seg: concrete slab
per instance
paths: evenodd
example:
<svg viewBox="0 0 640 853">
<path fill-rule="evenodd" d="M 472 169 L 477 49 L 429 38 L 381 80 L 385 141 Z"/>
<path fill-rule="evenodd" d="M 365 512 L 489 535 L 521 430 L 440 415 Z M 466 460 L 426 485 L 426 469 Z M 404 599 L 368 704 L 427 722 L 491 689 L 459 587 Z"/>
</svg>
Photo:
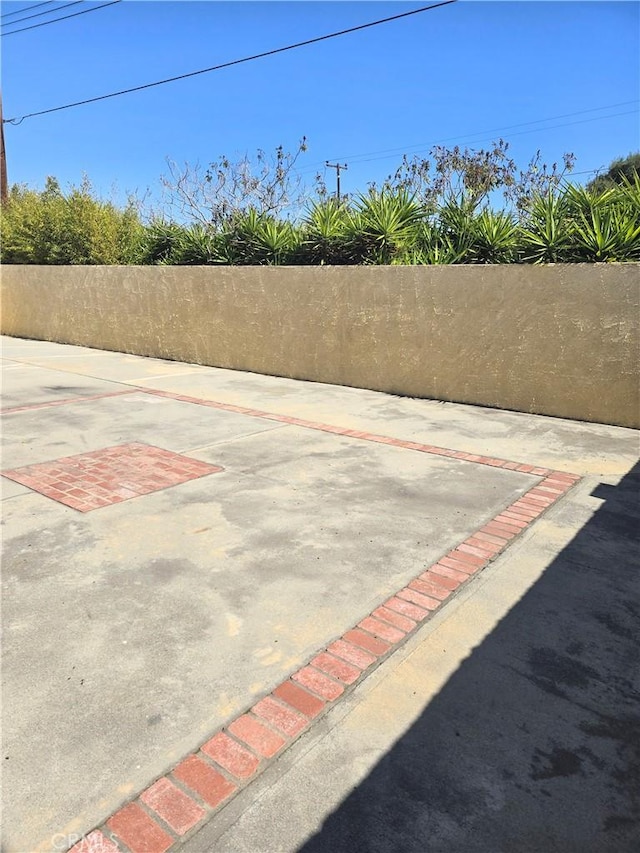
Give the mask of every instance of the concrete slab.
<svg viewBox="0 0 640 853">
<path fill-rule="evenodd" d="M 638 436 L 634 431 L 405 398 L 33 342 L 8 340 L 2 346 L 13 369 L 13 399 L 62 403 L 62 396 L 48 391 L 54 378 L 66 373 L 86 396 L 125 391 L 133 393 L 17 413 L 4 417 L 3 469 L 127 442 L 145 442 L 224 467 L 225 472 L 84 515 L 3 480 L 5 538 L 3 622 L 5 651 L 3 698 L 4 842 L 6 851 L 52 849 L 52 832 L 85 832 L 311 657 L 317 651 L 532 485 L 532 476 L 195 405 L 141 393 L 137 388 L 166 390 L 402 438 L 577 471 L 594 487 L 594 472 L 614 482 L 628 471 L 637 452 Z M 409 674 L 396 695 L 418 696 L 406 713 L 385 693 L 405 729 L 445 682 L 425 677 L 425 672 L 453 671 L 462 663 L 455 648 L 428 641 L 443 618 L 450 618 L 458 636 L 468 638 L 465 655 L 482 642 L 488 624 L 502 619 L 589 518 L 579 506 L 558 528 L 556 508 L 481 576 L 482 586 L 499 577 L 485 597 L 472 598 L 476 584 L 450 604 L 405 648 L 425 648 L 419 684 Z M 397 726 L 380 725 L 375 747 L 352 734 L 339 707 L 189 842 L 192 850 L 293 850 L 320 827 L 317 808 L 286 799 L 309 787 L 285 772 L 279 792 L 288 809 L 310 815 L 279 841 L 258 825 L 266 818 L 278 827 L 276 799 L 260 813 L 269 773 L 286 768 L 334 727 L 329 752 L 350 741 L 348 785 L 360 783 L 379 755 L 392 748 Z M 322 808 L 337 808 L 342 796 L 338 763 L 323 790 Z M 345 701 L 344 708 L 367 707 L 370 679 Z M 230 839 L 228 822 L 248 808 L 245 825 Z M 565 637 L 545 622 L 551 649 L 560 647 Z M 598 546 L 613 561 L 619 556 L 613 539 Z M 395 656 L 379 672 L 397 670 Z M 256 847 L 255 833 L 264 832 L 264 845 Z M 512 654 L 529 660 L 526 648 Z M 318 741 L 318 760 L 327 760 Z M 323 849 L 333 849 L 333 835 Z"/>
<path fill-rule="evenodd" d="M 121 392 L 121 388 L 115 387 L 108 381 L 80 375 L 70 377 L 68 373 L 41 367 L 34 364 L 3 362 L 2 383 L 3 409 L 7 409 L 24 405 L 32 405 L 59 401 L 71 398 L 84 397 L 111 392 Z"/>
<path fill-rule="evenodd" d="M 197 457 L 217 457 L 225 472 L 82 516 L 37 494 L 12 500 L 5 509 L 5 581 L 4 741 L 14 760 L 5 765 L 7 845 L 40 843 L 55 815 L 64 825 L 82 813 L 88 825 L 100 822 L 122 799 L 122 786 L 139 789 L 231 716 L 253 702 L 390 595 L 527 488 L 531 479 L 524 474 L 476 468 L 469 474 L 463 462 L 411 457 L 398 450 L 287 429 L 286 444 L 281 429 L 223 445 Z M 30 772 L 53 738 L 59 761 L 40 767 L 37 782 Z M 82 760 L 69 776 L 66 768 L 77 760 L 78 742 L 82 743 Z M 229 415 L 208 411 L 211 422 Z"/>
<path fill-rule="evenodd" d="M 75 375 L 94 375 L 97 364 L 109 363 L 109 379 L 127 386 L 151 388 L 239 405 L 246 405 L 272 412 L 339 424 L 348 428 L 384 432 L 386 425 L 393 425 L 393 436 L 409 440 L 425 440 L 447 447 L 462 447 L 470 452 L 530 461 L 535 464 L 575 471 L 585 475 L 620 477 L 634 464 L 640 452 L 640 441 L 635 430 L 459 404 L 402 397 L 377 392 L 165 361 L 114 353 L 104 353 L 104 359 L 84 361 L 101 351 L 34 341 L 3 338 L 5 358 L 54 367 L 62 350 L 65 359 L 72 359 Z"/>
<path fill-rule="evenodd" d="M 81 403 L 29 411 L 5 417 L 2 440 L 4 457 L 3 468 L 23 466 L 110 446 L 136 441 L 156 445 L 178 453 L 215 445 L 221 442 L 267 431 L 283 429 L 282 425 L 230 413 L 219 414 L 204 408 L 144 394 L 132 394 L 85 401 Z"/>
<path fill-rule="evenodd" d="M 372 853 L 443 853 L 505 851 L 544 853 L 631 853 L 639 848 L 640 812 L 638 798 L 640 674 L 634 637 L 638 613 L 638 496 L 640 472 L 637 468 L 618 484 L 578 487 L 569 503 L 552 511 L 509 552 L 484 571 L 473 588 L 469 588 L 428 624 L 394 659 L 387 662 L 299 743 L 277 768 L 272 768 L 184 846 L 185 853 L 205 851 L 303 853 L 366 851 Z"/>
</svg>

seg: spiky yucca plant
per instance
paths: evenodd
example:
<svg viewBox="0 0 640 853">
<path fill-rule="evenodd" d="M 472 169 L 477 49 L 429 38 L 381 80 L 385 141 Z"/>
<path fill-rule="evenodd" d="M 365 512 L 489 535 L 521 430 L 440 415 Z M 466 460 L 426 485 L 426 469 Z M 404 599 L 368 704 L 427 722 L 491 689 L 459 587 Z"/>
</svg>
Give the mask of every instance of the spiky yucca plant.
<svg viewBox="0 0 640 853">
<path fill-rule="evenodd" d="M 253 253 L 258 263 L 270 265 L 281 265 L 293 262 L 302 239 L 300 230 L 288 221 L 279 220 L 273 217 L 263 217 L 260 222 L 253 237 Z"/>
<path fill-rule="evenodd" d="M 589 190 L 581 187 L 567 186 L 565 196 L 569 208 L 572 225 L 572 238 L 573 260 L 587 262 L 636 261 L 640 256 L 640 182 L 636 176 L 634 183 L 626 179 L 622 186 L 614 185 L 598 190 Z"/>
<path fill-rule="evenodd" d="M 354 228 L 353 217 L 347 204 L 338 202 L 335 198 L 314 201 L 308 208 L 303 223 L 303 237 L 299 257 L 300 262 L 314 264 L 348 264 L 353 262 L 351 239 Z"/>
<path fill-rule="evenodd" d="M 352 241 L 355 258 L 360 258 L 363 263 L 391 264 L 414 246 L 418 237 L 420 226 L 426 215 L 426 210 L 405 189 L 391 190 L 380 190 L 371 189 L 368 193 L 357 198 L 352 219 L 353 224 Z"/>
<path fill-rule="evenodd" d="M 556 193 L 550 188 L 544 195 L 534 195 L 527 211 L 522 230 L 523 261 L 534 263 L 550 263 L 567 262 L 573 259 L 572 245 L 573 227 L 570 214 L 570 207 L 565 193 Z"/>
<path fill-rule="evenodd" d="M 505 212 L 495 212 L 489 209 L 484 209 L 480 215 L 475 218 L 472 231 L 473 237 L 472 253 L 474 262 L 486 264 L 499 264 L 512 263 L 517 260 L 520 240 L 520 230 L 517 222 L 512 214 Z"/>
<path fill-rule="evenodd" d="M 218 235 L 216 263 L 232 265 L 281 265 L 293 262 L 301 241 L 300 229 L 290 223 L 262 213 L 252 208 L 235 215 L 224 223 Z"/>
<path fill-rule="evenodd" d="M 474 246 L 476 241 L 477 225 L 476 221 L 477 211 L 477 201 L 463 193 L 458 194 L 451 194 L 437 210 L 436 215 L 436 220 L 440 237 L 440 243 L 445 251 L 445 256 L 455 257 L 454 263 L 471 263 L 475 259 Z"/>
</svg>

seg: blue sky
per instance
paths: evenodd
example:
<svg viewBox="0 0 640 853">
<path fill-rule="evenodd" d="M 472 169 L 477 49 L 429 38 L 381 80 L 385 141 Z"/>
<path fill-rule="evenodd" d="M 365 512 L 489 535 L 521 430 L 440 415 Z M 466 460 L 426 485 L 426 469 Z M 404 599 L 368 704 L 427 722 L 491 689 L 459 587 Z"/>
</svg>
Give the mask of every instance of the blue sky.
<svg viewBox="0 0 640 853">
<path fill-rule="evenodd" d="M 41 188 L 47 175 L 55 175 L 64 186 L 88 175 L 100 195 L 157 192 L 167 160 L 207 163 L 223 153 L 230 157 L 282 145 L 290 151 L 304 134 L 310 145 L 298 166 L 308 180 L 325 160 L 348 162 L 342 188 L 348 192 L 364 190 L 368 181 L 380 181 L 398 165 L 403 151 L 425 154 L 437 142 L 481 147 L 501 135 L 511 143 L 511 155 L 523 166 L 539 147 L 549 163 L 571 150 L 577 157 L 576 173 L 604 167 L 615 157 L 640 148 L 639 117 L 640 5 L 634 2 L 460 2 L 363 31 L 198 77 L 4 126 L 10 180 Z M 5 119 L 203 68 L 420 7 L 427 2 L 160 2 L 127 0 L 95 12 L 2 38 L 2 82 Z M 14 15 L 38 0 L 2 3 L 4 33 L 97 5 L 106 0 L 83 4 L 9 26 L 20 18 L 61 6 L 66 0 Z M 333 187 L 336 173 L 328 172 L 326 181 Z"/>
</svg>

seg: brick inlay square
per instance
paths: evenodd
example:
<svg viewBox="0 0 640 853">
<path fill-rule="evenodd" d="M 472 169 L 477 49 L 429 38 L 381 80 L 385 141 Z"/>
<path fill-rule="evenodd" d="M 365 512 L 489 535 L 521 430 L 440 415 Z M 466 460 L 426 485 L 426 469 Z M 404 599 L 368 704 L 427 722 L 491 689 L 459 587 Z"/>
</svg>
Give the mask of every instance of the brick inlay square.
<svg viewBox="0 0 640 853">
<path fill-rule="evenodd" d="M 153 446 L 139 443 L 129 443 L 14 469 L 3 471 L 2 475 L 60 503 L 82 512 L 86 512 L 164 489 L 224 470 L 220 467 Z"/>
</svg>

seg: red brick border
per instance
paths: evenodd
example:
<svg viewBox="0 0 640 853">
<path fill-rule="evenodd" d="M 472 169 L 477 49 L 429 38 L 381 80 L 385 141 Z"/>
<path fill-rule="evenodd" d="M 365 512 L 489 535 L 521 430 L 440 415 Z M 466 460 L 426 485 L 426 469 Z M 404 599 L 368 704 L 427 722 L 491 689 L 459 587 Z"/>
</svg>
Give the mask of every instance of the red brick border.
<svg viewBox="0 0 640 853">
<path fill-rule="evenodd" d="M 479 464 L 543 476 L 551 473 L 551 469 L 519 463 L 513 461 L 479 455 L 418 442 L 403 440 L 369 432 L 344 428 L 329 424 L 279 414 L 271 413 L 256 409 L 157 390 L 138 389 L 148 394 L 225 411 L 330 433 L 446 457 L 454 458 Z"/>
<path fill-rule="evenodd" d="M 0 415 L 6 415 L 41 409 L 45 408 L 49 408 L 81 402 L 85 402 L 139 393 L 144 389 L 133 388 L 130 390 L 126 390 L 115 392 L 111 392 L 83 397 L 70 398 L 20 406 L 12 407 L 0 410 Z"/>
<path fill-rule="evenodd" d="M 162 391 L 139 389 L 120 393 L 144 393 L 259 418 L 532 475 L 539 480 L 529 490 L 373 610 L 274 689 L 207 739 L 196 751 L 186 757 L 72 847 L 70 853 L 164 853 L 191 835 L 309 728 L 313 720 L 330 709 L 337 700 L 355 688 L 372 670 L 402 645 L 462 587 L 506 549 L 528 527 L 582 478 L 577 475 L 545 468 L 306 420 Z M 62 404 L 73 400 L 7 410 L 7 413 Z"/>
</svg>

